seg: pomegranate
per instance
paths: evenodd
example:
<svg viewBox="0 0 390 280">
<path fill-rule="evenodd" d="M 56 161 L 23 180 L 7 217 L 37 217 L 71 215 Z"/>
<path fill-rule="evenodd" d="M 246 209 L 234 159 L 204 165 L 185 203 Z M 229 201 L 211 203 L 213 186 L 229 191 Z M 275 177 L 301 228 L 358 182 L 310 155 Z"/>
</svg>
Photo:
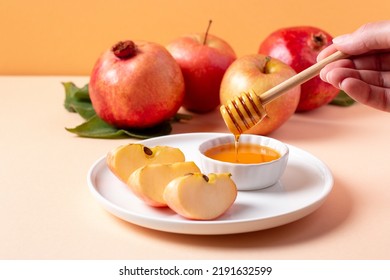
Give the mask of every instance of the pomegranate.
<svg viewBox="0 0 390 280">
<path fill-rule="evenodd" d="M 322 49 L 331 44 L 333 38 L 330 34 L 319 28 L 310 26 L 298 26 L 279 29 L 272 33 L 262 41 L 258 49 L 258 53 L 269 55 L 280 60 L 289 65 L 298 73 L 316 63 L 316 58 L 318 54 Z M 317 76 L 301 85 L 301 97 L 296 111 L 309 111 L 320 107 L 330 102 L 338 94 L 339 90 L 331 85 L 323 81 Z"/>
<path fill-rule="evenodd" d="M 179 65 L 167 50 L 162 46 L 156 43 L 141 41 L 136 42 L 128 40 L 116 44 L 101 55 L 94 66 L 90 77 L 89 90 L 92 104 L 98 116 L 106 122 L 119 128 L 146 128 L 154 126 L 174 116 L 182 105 L 184 97 L 184 80 Z"/>
</svg>

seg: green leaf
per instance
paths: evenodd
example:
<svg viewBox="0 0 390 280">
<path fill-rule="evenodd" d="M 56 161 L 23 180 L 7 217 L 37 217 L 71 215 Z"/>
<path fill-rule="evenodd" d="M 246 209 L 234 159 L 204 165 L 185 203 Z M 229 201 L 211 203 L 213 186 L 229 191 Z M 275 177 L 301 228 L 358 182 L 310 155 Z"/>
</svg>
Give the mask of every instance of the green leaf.
<svg viewBox="0 0 390 280">
<path fill-rule="evenodd" d="M 109 139 L 120 138 L 126 138 L 130 137 L 144 139 L 166 135 L 170 134 L 172 130 L 171 122 L 179 122 L 183 120 L 189 120 L 193 117 L 191 115 L 178 113 L 169 121 L 163 122 L 153 127 L 145 129 L 120 129 L 107 123 L 98 117 L 92 105 L 89 95 L 88 84 L 81 88 L 77 87 L 73 82 L 64 82 L 63 85 L 65 89 L 65 98 L 64 107 L 70 112 L 77 113 L 87 121 L 73 128 L 64 128 L 68 131 L 81 137 Z"/>
<path fill-rule="evenodd" d="M 105 122 L 96 115 L 91 118 L 82 124 L 73 128 L 66 128 L 67 131 L 74 133 L 81 137 L 96 138 L 110 139 L 132 137 L 141 139 L 145 139 L 170 134 L 172 128 L 170 122 L 165 122 L 158 125 L 154 127 L 146 129 L 135 129 L 129 130 L 119 129 Z"/>
<path fill-rule="evenodd" d="M 64 107 L 70 112 L 76 112 L 82 117 L 87 120 L 96 115 L 96 113 L 92 105 L 89 95 L 88 84 L 81 88 L 77 87 L 74 83 L 70 82 L 62 83 L 65 89 L 65 98 Z"/>
<path fill-rule="evenodd" d="M 172 119 L 173 122 L 179 122 L 183 120 L 188 121 L 186 120 L 190 120 L 192 119 L 192 115 L 180 113 L 176 113 L 174 117 Z"/>
<path fill-rule="evenodd" d="M 347 95 L 344 91 L 340 91 L 338 94 L 329 104 L 332 105 L 340 106 L 345 107 L 353 105 L 356 101 Z"/>
</svg>

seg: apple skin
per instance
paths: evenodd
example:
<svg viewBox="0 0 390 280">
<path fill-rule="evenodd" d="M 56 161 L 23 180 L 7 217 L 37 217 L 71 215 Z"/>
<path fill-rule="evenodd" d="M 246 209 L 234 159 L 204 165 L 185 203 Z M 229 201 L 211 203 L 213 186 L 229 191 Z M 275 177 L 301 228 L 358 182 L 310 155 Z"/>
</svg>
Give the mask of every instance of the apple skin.
<svg viewBox="0 0 390 280">
<path fill-rule="evenodd" d="M 134 41 L 135 48 L 133 56 L 122 58 L 116 56 L 113 51 L 113 48 L 106 50 L 98 59 L 92 71 L 89 86 L 90 97 L 94 108 L 98 116 L 108 123 L 119 128 L 137 128 L 141 129 L 154 126 L 164 121 L 169 119 L 175 115 L 183 103 L 185 86 L 183 77 L 180 68 L 177 63 L 167 50 L 162 46 L 155 43 L 143 41 Z"/>
<path fill-rule="evenodd" d="M 221 83 L 220 96 L 221 104 L 226 105 L 228 101 L 244 92 L 254 91 L 258 95 L 259 95 L 278 84 L 296 74 L 292 68 L 279 60 L 262 54 L 251 54 L 239 58 L 229 66 L 225 74 Z M 266 135 L 281 127 L 294 113 L 298 104 L 300 96 L 300 87 L 295 87 L 286 92 L 281 96 L 267 104 L 265 108 L 267 115 L 262 121 L 245 132 L 246 133 L 261 135 Z"/>
<path fill-rule="evenodd" d="M 321 50 L 332 43 L 332 36 L 328 33 L 318 28 L 309 26 L 298 26 L 294 27 L 284 28 L 277 30 L 264 39 L 259 47 L 258 52 L 279 59 L 289 65 L 298 73 L 316 63 L 317 56 Z M 301 85 L 301 97 L 297 108 L 297 112 L 310 111 L 318 108 L 331 102 L 340 91 L 331 85 L 323 81 L 317 76 Z"/>
<path fill-rule="evenodd" d="M 218 218 L 229 209 L 236 199 L 237 195 L 237 188 L 229 173 L 210 173 L 207 176 L 201 173 L 194 173 L 179 177 L 172 180 L 165 188 L 163 195 L 164 200 L 171 209 L 180 215 L 188 219 L 197 220 L 210 220 Z"/>
<path fill-rule="evenodd" d="M 236 59 L 236 55 L 233 49 L 227 42 L 220 38 L 210 34 L 207 35 L 207 39 L 205 44 L 203 44 L 205 34 L 197 33 L 180 37 L 169 43 L 166 47 L 180 66 L 185 80 L 185 95 L 183 107 L 189 111 L 202 114 L 212 111 L 220 104 L 219 95 L 220 84 L 223 76 L 226 70 L 232 62 Z"/>
</svg>

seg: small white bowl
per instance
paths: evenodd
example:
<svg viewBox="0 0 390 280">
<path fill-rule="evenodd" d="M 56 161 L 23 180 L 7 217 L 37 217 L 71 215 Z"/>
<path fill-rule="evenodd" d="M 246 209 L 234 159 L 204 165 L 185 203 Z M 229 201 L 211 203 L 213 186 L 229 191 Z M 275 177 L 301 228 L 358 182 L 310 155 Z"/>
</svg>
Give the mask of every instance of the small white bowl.
<svg viewBox="0 0 390 280">
<path fill-rule="evenodd" d="M 239 139 L 239 143 L 250 143 L 259 145 L 269 147 L 275 150 L 280 154 L 280 158 L 269 162 L 252 164 L 234 163 L 225 162 L 213 159 L 204 154 L 206 151 L 214 147 L 230 143 L 234 143 L 234 135 L 228 135 L 207 140 L 199 145 L 202 172 L 206 174 L 211 173 L 221 173 L 228 172 L 232 174 L 232 178 L 236 184 L 238 190 L 259 190 L 273 185 L 278 182 L 284 172 L 288 162 L 289 150 L 287 145 L 275 139 L 263 136 L 248 134 L 242 134 Z"/>
</svg>

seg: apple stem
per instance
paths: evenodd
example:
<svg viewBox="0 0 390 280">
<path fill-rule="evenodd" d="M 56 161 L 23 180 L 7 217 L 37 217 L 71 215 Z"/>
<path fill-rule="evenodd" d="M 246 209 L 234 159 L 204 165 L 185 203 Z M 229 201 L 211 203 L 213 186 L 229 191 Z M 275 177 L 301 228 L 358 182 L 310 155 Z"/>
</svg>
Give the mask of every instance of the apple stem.
<svg viewBox="0 0 390 280">
<path fill-rule="evenodd" d="M 208 35 L 210 27 L 211 27 L 212 21 L 213 20 L 209 20 L 209 22 L 205 35 L 203 43 L 203 45 L 206 45 Z"/>
<path fill-rule="evenodd" d="M 271 58 L 270 56 L 266 56 L 265 58 L 265 62 L 263 66 L 262 72 L 266 74 L 268 74 L 267 68 L 267 64 L 270 62 Z"/>
<path fill-rule="evenodd" d="M 134 42 L 130 40 L 125 40 L 127 41 L 121 41 L 115 44 L 111 49 L 115 56 L 121 59 L 126 59 L 132 57 L 136 54 L 136 46 Z"/>
</svg>

